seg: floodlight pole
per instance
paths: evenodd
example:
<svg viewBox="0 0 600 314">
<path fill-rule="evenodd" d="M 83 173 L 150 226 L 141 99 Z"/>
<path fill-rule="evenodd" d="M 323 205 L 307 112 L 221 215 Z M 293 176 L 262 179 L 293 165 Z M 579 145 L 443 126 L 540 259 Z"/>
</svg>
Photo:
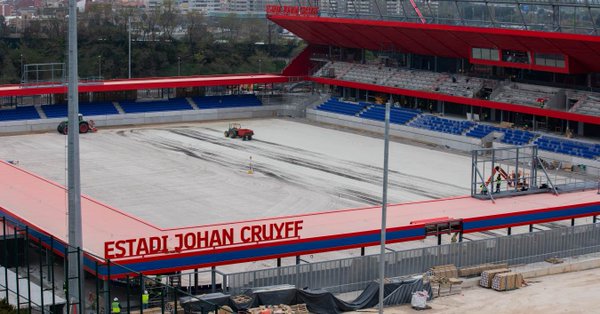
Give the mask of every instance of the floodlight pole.
<svg viewBox="0 0 600 314">
<path fill-rule="evenodd" d="M 128 20 L 128 78 L 131 79 L 131 18 L 129 15 Z"/>
<path fill-rule="evenodd" d="M 68 41 L 68 169 L 67 173 L 68 181 L 68 240 L 69 246 L 67 250 L 68 258 L 67 281 L 68 279 L 68 296 L 69 302 L 74 306 L 67 310 L 67 314 L 75 311 L 82 314 L 85 308 L 84 300 L 81 296 L 84 288 L 83 277 L 83 255 L 79 251 L 82 247 L 81 191 L 80 182 L 79 140 L 78 97 L 78 64 L 77 33 L 77 5 L 76 0 L 69 0 Z"/>
<path fill-rule="evenodd" d="M 384 310 L 384 291 L 385 269 L 385 254 L 386 232 L 387 201 L 388 175 L 389 151 L 389 130 L 391 103 L 391 99 L 386 103 L 385 112 L 384 150 L 383 182 L 382 206 L 381 227 L 380 261 L 379 304 L 379 313 L 383 314 Z"/>
</svg>

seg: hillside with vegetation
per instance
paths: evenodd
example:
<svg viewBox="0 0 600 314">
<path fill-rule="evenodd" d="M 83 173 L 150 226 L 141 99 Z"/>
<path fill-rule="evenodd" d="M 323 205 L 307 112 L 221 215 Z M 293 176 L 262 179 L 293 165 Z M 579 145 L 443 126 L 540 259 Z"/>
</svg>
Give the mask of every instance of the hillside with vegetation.
<svg viewBox="0 0 600 314">
<path fill-rule="evenodd" d="M 131 39 L 132 77 L 144 77 L 238 73 L 279 72 L 290 58 L 297 54 L 304 44 L 298 39 L 281 36 L 281 29 L 264 18 L 244 18 L 233 14 L 222 17 L 207 17 L 197 13 L 180 13 L 167 5 L 156 11 L 144 11 L 137 9 L 124 9 L 116 10 L 105 4 L 94 4 L 78 15 L 79 75 L 82 79 L 91 78 L 114 79 L 128 77 L 128 67 L 129 21 L 131 21 Z M 20 83 L 22 65 L 40 63 L 67 63 L 66 56 L 67 23 L 66 12 L 55 12 L 51 15 L 36 19 L 24 20 L 19 27 L 8 25 L 0 15 L 0 84 Z"/>
</svg>

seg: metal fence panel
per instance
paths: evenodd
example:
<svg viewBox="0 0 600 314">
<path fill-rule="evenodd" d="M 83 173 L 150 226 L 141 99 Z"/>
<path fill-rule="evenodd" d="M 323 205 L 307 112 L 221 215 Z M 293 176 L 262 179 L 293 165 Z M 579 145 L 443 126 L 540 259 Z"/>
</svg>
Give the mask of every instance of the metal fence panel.
<svg viewBox="0 0 600 314">
<path fill-rule="evenodd" d="M 386 277 L 404 276 L 421 273 L 436 265 L 453 264 L 459 267 L 471 266 L 485 263 L 504 262 L 513 265 L 539 262 L 551 257 L 565 257 L 600 252 L 600 224 L 590 224 L 500 237 L 392 252 L 386 254 Z M 229 292 L 234 294 L 243 292 L 247 288 L 285 284 L 291 284 L 301 288 L 307 287 L 313 289 L 321 288 L 337 293 L 359 290 L 365 287 L 370 282 L 378 278 L 378 267 L 379 255 L 370 255 L 343 259 L 245 272 L 226 274 Z"/>
</svg>

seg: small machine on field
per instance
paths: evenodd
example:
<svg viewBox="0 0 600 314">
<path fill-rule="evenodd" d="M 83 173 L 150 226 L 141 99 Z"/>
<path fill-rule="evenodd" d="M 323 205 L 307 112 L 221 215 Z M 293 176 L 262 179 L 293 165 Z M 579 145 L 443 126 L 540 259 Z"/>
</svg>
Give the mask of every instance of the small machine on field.
<svg viewBox="0 0 600 314">
<path fill-rule="evenodd" d="M 95 124 L 93 120 L 84 120 L 83 116 L 84 115 L 80 114 L 78 115 L 79 121 L 79 131 L 80 135 L 81 133 L 96 132 Z M 60 123 L 57 128 L 57 131 L 62 134 L 68 134 L 68 120 Z"/>
<path fill-rule="evenodd" d="M 252 140 L 252 137 L 254 134 L 253 130 L 241 128 L 241 125 L 238 123 L 230 123 L 228 128 L 224 133 L 225 137 L 236 138 L 238 137 L 243 139 L 244 141 L 248 140 Z"/>
</svg>

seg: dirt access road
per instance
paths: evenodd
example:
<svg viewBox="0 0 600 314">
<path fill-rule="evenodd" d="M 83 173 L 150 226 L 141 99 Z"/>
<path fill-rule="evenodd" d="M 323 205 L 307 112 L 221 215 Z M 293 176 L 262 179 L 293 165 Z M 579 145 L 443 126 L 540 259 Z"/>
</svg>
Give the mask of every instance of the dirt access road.
<svg viewBox="0 0 600 314">
<path fill-rule="evenodd" d="M 563 314 L 600 313 L 600 305 L 597 300 L 600 292 L 600 269 L 589 270 L 535 278 L 528 280 L 529 285 L 517 290 L 501 292 L 479 287 L 464 289 L 461 294 L 434 299 L 429 304 L 433 309 L 422 311 L 415 311 L 408 305 L 384 309 L 386 314 L 422 313 L 427 314 L 468 314 L 472 313 L 501 314 L 535 314 L 539 313 L 550 314 L 558 313 Z M 377 309 L 370 309 L 354 313 L 376 313 Z"/>
</svg>

